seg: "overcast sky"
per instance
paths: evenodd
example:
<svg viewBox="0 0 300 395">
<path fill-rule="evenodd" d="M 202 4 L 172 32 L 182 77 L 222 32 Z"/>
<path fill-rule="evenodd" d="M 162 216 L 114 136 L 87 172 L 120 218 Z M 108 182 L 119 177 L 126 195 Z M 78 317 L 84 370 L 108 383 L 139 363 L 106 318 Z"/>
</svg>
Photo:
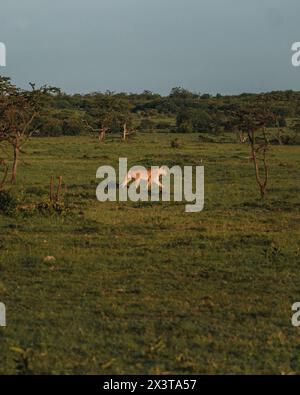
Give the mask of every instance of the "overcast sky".
<svg viewBox="0 0 300 395">
<path fill-rule="evenodd" d="M 196 92 L 223 93 L 256 92 L 280 89 L 300 90 L 300 68 L 294 68 L 291 64 L 291 44 L 300 40 L 300 0 L 294 0 L 9 0 L 0 0 L 0 41 L 7 45 L 7 68 L 0 68 L 0 73 L 11 76 L 16 83 L 24 87 L 30 80 L 42 84 L 47 83 L 57 86 L 70 93 L 104 90 L 125 91 L 142 91 L 146 89 L 165 94 L 174 86 L 182 86 Z"/>
</svg>

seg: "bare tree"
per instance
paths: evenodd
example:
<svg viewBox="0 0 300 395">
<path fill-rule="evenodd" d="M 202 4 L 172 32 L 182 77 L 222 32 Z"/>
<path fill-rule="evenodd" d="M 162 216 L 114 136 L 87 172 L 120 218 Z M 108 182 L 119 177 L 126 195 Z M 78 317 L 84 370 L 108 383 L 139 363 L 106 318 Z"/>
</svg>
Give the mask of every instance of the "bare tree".
<svg viewBox="0 0 300 395">
<path fill-rule="evenodd" d="M 97 133 L 98 135 L 98 139 L 101 143 L 102 142 L 105 140 L 106 134 L 110 129 L 109 127 L 106 127 L 102 125 L 101 126 L 97 128 L 93 128 L 86 120 L 83 120 L 83 121 L 86 125 L 93 133 Z"/>
</svg>

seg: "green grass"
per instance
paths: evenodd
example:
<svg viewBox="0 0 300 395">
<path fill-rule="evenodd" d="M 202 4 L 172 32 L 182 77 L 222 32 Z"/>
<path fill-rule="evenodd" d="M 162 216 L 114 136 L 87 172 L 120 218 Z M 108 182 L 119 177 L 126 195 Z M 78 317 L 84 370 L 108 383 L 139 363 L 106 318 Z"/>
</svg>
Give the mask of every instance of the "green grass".
<svg viewBox="0 0 300 395">
<path fill-rule="evenodd" d="M 211 144 L 198 142 L 198 135 L 163 134 L 138 134 L 133 140 L 124 143 L 114 138 L 102 145 L 90 137 L 33 139 L 26 148 L 19 168 L 17 191 L 23 203 L 37 203 L 47 198 L 50 175 L 62 176 L 67 186 L 66 199 L 72 207 L 72 213 L 63 217 L 56 215 L 48 217 L 37 214 L 13 217 L 0 216 L 0 301 L 7 305 L 7 328 L 0 328 L 0 373 L 126 374 L 169 373 L 276 373 L 281 374 L 300 373 L 299 330 L 291 326 L 291 304 L 300 300 L 300 218 L 299 211 L 300 147 L 274 146 L 270 152 L 271 172 L 269 193 L 265 202 L 259 200 L 251 162 L 247 159 L 249 146 L 234 144 Z M 130 164 L 155 165 L 159 164 L 200 165 L 201 159 L 205 167 L 205 210 L 191 215 L 184 212 L 184 204 L 164 203 L 98 203 L 95 196 L 97 167 L 106 164 L 117 166 L 119 157 L 128 157 Z M 176 137 L 181 141 L 181 148 L 171 148 L 171 140 Z M 55 256 L 56 261 L 45 263 L 42 259 L 48 255 Z"/>
</svg>

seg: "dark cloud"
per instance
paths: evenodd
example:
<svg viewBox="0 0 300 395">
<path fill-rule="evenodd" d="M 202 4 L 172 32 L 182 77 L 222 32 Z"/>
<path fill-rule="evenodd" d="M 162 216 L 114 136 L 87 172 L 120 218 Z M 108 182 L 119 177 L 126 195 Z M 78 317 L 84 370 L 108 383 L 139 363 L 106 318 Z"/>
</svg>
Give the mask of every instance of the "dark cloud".
<svg viewBox="0 0 300 395">
<path fill-rule="evenodd" d="M 263 91 L 275 89 L 300 89 L 300 70 L 291 67 L 291 43 L 300 40 L 298 21 L 300 6 L 299 0 L 208 0 L 21 0 L 1 0 L 0 29 L 0 40 L 7 45 L 7 67 L 3 72 L 13 77 L 14 81 L 23 86 L 29 81 L 57 85 L 69 92 L 82 92 L 98 90 L 137 91 L 148 89 L 165 93 L 173 86 L 180 85 L 195 91 L 230 93 L 246 91 Z"/>
</svg>

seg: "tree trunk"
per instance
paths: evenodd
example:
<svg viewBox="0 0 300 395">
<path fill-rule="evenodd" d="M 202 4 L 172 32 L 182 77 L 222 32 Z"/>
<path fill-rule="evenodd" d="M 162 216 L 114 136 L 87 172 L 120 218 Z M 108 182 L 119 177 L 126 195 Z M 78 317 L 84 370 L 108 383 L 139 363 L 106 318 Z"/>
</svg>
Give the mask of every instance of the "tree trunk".
<svg viewBox="0 0 300 395">
<path fill-rule="evenodd" d="M 123 139 L 125 142 L 128 133 L 127 132 L 127 125 L 126 122 L 123 126 Z"/>
<path fill-rule="evenodd" d="M 13 148 L 14 152 L 13 165 L 12 170 L 12 174 L 11 183 L 14 184 L 16 183 L 17 172 L 19 157 L 20 149 L 18 145 L 14 145 Z"/>
<path fill-rule="evenodd" d="M 103 127 L 99 130 L 99 134 L 98 138 L 100 142 L 103 142 L 105 139 L 107 128 Z"/>
<path fill-rule="evenodd" d="M 282 130 L 279 126 L 278 128 L 278 139 L 279 145 L 282 145 Z"/>
<path fill-rule="evenodd" d="M 243 143 L 243 135 L 242 131 L 238 130 L 237 133 L 238 141 L 239 143 Z"/>
<path fill-rule="evenodd" d="M 255 135 L 253 131 L 252 134 L 248 134 L 251 145 L 252 160 L 253 160 L 255 172 L 256 181 L 259 187 L 260 191 L 261 199 L 264 199 L 267 191 L 267 187 L 269 176 L 269 170 L 266 157 L 266 145 L 263 149 L 263 159 L 262 159 L 264 171 L 264 178 L 262 181 L 260 174 L 259 160 L 256 153 L 255 142 Z M 265 140 L 265 144 L 268 144 L 268 141 L 266 137 L 265 130 L 264 132 Z"/>
</svg>

